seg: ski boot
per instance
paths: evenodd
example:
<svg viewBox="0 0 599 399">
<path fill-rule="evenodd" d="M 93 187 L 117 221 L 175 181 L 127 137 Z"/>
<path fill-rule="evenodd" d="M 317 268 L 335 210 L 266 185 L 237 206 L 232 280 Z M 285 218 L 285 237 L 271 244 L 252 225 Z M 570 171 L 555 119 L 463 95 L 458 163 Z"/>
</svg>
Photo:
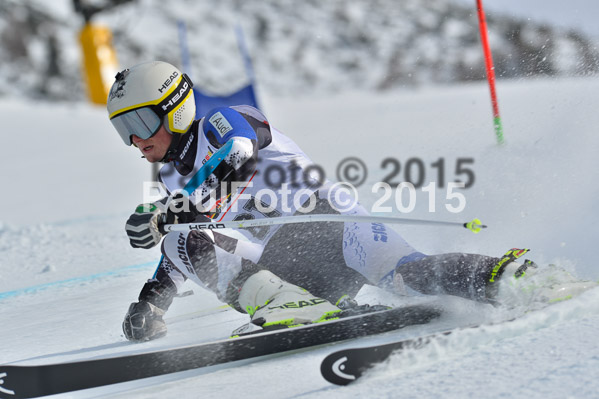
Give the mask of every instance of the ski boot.
<svg viewBox="0 0 599 399">
<path fill-rule="evenodd" d="M 249 277 L 239 291 L 238 305 L 250 315 L 251 323 L 265 329 L 274 329 L 305 324 L 315 323 L 336 318 L 342 310 L 328 301 L 312 295 L 307 291 L 299 287 L 284 281 L 269 271 L 261 270 Z"/>
<path fill-rule="evenodd" d="M 491 271 L 487 284 L 487 294 L 490 301 L 501 305 L 512 306 L 528 306 L 534 304 L 549 304 L 570 299 L 587 290 L 599 286 L 595 282 L 578 280 L 567 271 L 555 265 L 550 265 L 546 267 L 538 267 L 533 261 L 525 260 L 521 263 L 515 261 L 529 251 L 528 249 L 510 249 L 500 260 Z"/>
</svg>

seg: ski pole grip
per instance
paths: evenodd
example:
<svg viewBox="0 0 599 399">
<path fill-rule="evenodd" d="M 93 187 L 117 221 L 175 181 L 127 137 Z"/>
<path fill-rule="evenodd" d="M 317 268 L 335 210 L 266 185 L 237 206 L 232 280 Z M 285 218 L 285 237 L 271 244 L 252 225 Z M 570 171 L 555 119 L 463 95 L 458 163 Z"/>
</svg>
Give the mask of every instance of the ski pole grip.
<svg viewBox="0 0 599 399">
<path fill-rule="evenodd" d="M 170 226 L 167 222 L 167 213 L 163 213 L 158 215 L 157 220 L 157 225 L 159 230 L 161 234 L 166 235 L 170 230 L 166 227 Z"/>
</svg>

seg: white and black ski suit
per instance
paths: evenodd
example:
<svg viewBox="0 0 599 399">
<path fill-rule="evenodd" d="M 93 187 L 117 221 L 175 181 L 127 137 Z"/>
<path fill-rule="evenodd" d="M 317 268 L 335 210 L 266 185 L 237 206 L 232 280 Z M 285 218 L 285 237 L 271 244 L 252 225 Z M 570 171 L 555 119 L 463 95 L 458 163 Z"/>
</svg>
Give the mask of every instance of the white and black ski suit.
<svg viewBox="0 0 599 399">
<path fill-rule="evenodd" d="M 454 254 L 427 256 L 415 250 L 394 230 L 380 223 L 343 223 L 324 222 L 316 223 L 268 226 L 238 230 L 245 238 L 210 230 L 167 233 L 162 243 L 163 256 L 152 280 L 161 285 L 160 301 L 149 295 L 160 308 L 167 308 L 173 295 L 185 280 L 189 279 L 216 293 L 220 299 L 235 306 L 238 289 L 246 278 L 259 269 L 268 269 L 280 277 L 334 303 L 345 294 L 352 296 L 366 283 L 381 286 L 390 285 L 397 269 L 408 287 L 423 294 L 444 292 L 474 299 L 485 299 L 485 276 L 497 259 L 478 255 Z M 294 142 L 271 126 L 260 111 L 248 105 L 214 109 L 195 123 L 179 142 L 174 158 L 162 167 L 159 176 L 167 195 L 183 191 L 202 213 L 210 213 L 213 222 L 290 216 L 310 209 L 309 213 L 320 214 L 342 213 L 367 215 L 366 210 L 357 203 L 339 212 L 329 201 L 332 188 L 331 182 L 321 180 L 318 168 Z M 148 300 L 148 290 L 143 289 L 139 299 Z"/>
</svg>

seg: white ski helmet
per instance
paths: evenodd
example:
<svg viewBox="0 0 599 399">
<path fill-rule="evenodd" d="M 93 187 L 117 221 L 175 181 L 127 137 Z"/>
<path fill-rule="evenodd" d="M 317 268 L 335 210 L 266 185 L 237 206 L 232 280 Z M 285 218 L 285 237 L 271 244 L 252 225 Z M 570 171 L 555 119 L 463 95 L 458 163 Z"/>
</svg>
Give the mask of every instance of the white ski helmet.
<svg viewBox="0 0 599 399">
<path fill-rule="evenodd" d="M 126 145 L 132 145 L 131 135 L 135 135 L 142 139 L 147 139 L 153 136 L 163 124 L 171 134 L 187 132 L 195 117 L 196 110 L 192 83 L 188 76 L 169 63 L 158 61 L 152 61 L 139 64 L 129 69 L 125 69 L 117 74 L 108 96 L 107 105 L 110 120 Z"/>
</svg>

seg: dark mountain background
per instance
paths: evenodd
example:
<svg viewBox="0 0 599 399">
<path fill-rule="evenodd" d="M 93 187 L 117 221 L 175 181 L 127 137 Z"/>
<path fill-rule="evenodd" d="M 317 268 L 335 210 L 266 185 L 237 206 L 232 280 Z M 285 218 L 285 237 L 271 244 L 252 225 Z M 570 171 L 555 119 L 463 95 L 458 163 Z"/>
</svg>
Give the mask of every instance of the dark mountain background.
<svg viewBox="0 0 599 399">
<path fill-rule="evenodd" d="M 367 0 L 350 2 L 341 0 L 270 0 L 255 2 L 236 0 L 206 1 L 176 0 L 169 1 L 145 0 L 129 1 L 111 8 L 115 1 L 85 1 L 86 7 L 109 8 L 90 17 L 92 22 L 110 27 L 121 67 L 152 59 L 160 59 L 182 66 L 178 22 L 185 23 L 192 65 L 191 75 L 197 85 L 212 93 L 229 93 L 248 81 L 239 52 L 234 31 L 236 24 L 242 27 L 251 56 L 260 90 L 279 95 L 326 93 L 350 90 L 387 90 L 404 87 L 445 84 L 484 79 L 484 65 L 478 30 L 477 9 L 447 0 Z M 57 100 L 81 100 L 86 97 L 82 79 L 78 33 L 84 22 L 82 15 L 76 12 L 71 1 L 1 0 L 0 8 L 0 95 Z M 498 79 L 529 78 L 539 76 L 574 76 L 596 74 L 599 69 L 599 53 L 596 43 L 579 32 L 515 19 L 496 14 L 487 14 L 490 38 Z"/>
</svg>

